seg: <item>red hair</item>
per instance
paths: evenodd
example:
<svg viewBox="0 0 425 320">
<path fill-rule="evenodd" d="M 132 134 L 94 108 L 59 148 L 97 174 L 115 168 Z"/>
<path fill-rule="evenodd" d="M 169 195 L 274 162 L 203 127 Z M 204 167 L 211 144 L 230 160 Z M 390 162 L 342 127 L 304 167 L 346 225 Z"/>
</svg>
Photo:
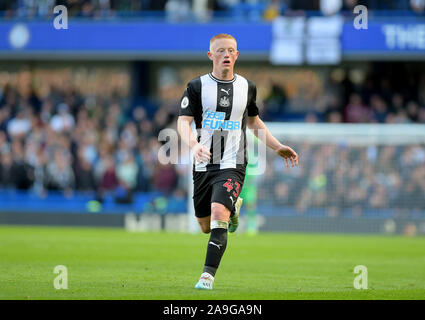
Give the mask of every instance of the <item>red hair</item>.
<svg viewBox="0 0 425 320">
<path fill-rule="evenodd" d="M 237 42 L 235 38 L 231 35 L 230 34 L 220 33 L 222 34 L 218 34 L 214 36 L 210 39 L 210 50 L 211 52 L 211 47 L 214 41 L 218 39 L 229 39 L 234 40 L 237 45 Z"/>
</svg>

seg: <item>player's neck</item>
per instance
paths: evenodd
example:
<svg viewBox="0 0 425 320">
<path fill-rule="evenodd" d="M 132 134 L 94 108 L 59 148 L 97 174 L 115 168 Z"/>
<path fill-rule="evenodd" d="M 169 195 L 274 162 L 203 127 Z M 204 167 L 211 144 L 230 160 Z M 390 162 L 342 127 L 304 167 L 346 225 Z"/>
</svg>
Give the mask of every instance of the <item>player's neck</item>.
<svg viewBox="0 0 425 320">
<path fill-rule="evenodd" d="M 212 74 L 216 79 L 221 80 L 228 81 L 233 80 L 234 76 L 234 74 L 233 70 L 219 70 L 213 69 Z"/>
</svg>

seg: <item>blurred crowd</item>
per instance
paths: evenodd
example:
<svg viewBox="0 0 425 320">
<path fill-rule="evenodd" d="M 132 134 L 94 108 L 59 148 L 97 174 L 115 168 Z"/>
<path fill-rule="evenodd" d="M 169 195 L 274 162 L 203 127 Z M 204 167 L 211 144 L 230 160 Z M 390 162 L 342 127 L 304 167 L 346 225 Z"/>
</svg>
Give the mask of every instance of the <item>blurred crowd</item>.
<svg viewBox="0 0 425 320">
<path fill-rule="evenodd" d="M 363 76 L 358 76 L 354 73 L 345 72 L 345 76 L 336 72 L 330 74 L 326 87 L 322 95 L 314 104 L 316 111 L 308 113 L 305 121 L 310 122 L 322 121 L 331 122 L 360 123 L 425 123 L 425 71 L 419 69 L 415 72 L 409 71 L 409 67 L 405 68 L 399 64 L 376 64 L 372 70 L 365 72 Z"/>
<path fill-rule="evenodd" d="M 71 197 L 75 190 L 96 192 L 100 201 L 107 194 L 112 194 L 120 202 L 131 202 L 133 192 L 162 191 L 166 196 L 174 195 L 182 198 L 186 189 L 186 184 L 180 180 L 187 176 L 188 166 L 161 165 L 158 161 L 158 151 L 161 145 L 158 139 L 158 133 L 172 121 L 177 122 L 164 108 L 159 108 L 152 118 L 148 117 L 143 107 L 131 108 L 128 103 L 128 80 L 125 75 L 116 70 L 98 74 L 92 69 L 92 74 L 83 80 L 81 75 L 72 75 L 68 72 L 55 73 L 48 71 L 34 80 L 35 75 L 28 71 L 1 75 L 0 96 L 0 187 L 24 190 L 31 190 L 42 196 L 49 190 L 58 190 Z M 34 90 L 32 84 L 35 82 L 44 86 Z M 90 92 L 83 92 L 88 89 L 87 78 L 91 84 Z M 108 83 L 103 82 L 107 76 Z"/>
<path fill-rule="evenodd" d="M 425 145 L 415 145 L 393 146 L 386 145 L 374 146 L 352 146 L 342 143 L 338 145 L 325 144 L 297 143 L 287 141 L 288 145 L 293 146 L 302 157 L 301 166 L 285 170 L 282 159 L 269 154 L 265 175 L 258 176 L 257 185 L 261 186 L 258 190 L 259 205 L 272 205 L 280 207 L 296 207 L 298 214 L 304 214 L 309 209 L 326 208 L 329 216 L 337 217 L 347 213 L 353 216 L 362 216 L 368 210 L 376 214 L 381 209 L 395 209 L 398 217 L 414 217 L 425 209 Z"/>
<path fill-rule="evenodd" d="M 164 17 L 177 21 L 185 21 L 193 19 L 206 20 L 216 17 L 241 18 L 255 20 L 261 19 L 272 20 L 279 15 L 298 15 L 315 11 L 325 15 L 331 15 L 342 12 L 353 12 L 355 5 L 365 5 L 370 10 L 395 10 L 409 12 L 416 14 L 424 14 L 425 0 L 36 0 L 2 0 L 0 4 L 0 11 L 4 17 L 51 17 L 53 13 L 53 7 L 57 5 L 63 5 L 67 7 L 69 16 L 74 17 L 115 17 L 119 16 Z"/>
</svg>

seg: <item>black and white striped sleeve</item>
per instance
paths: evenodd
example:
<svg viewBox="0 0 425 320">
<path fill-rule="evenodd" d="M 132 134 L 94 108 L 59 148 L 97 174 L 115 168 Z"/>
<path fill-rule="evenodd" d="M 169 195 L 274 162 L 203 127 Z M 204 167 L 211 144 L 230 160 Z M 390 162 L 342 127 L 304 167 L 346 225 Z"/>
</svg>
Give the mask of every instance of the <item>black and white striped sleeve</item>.
<svg viewBox="0 0 425 320">
<path fill-rule="evenodd" d="M 250 117 L 259 115 L 259 112 L 258 107 L 256 103 L 257 91 L 256 85 L 251 81 L 248 80 L 248 102 L 247 106 L 248 110 L 248 116 L 250 116 Z"/>
</svg>

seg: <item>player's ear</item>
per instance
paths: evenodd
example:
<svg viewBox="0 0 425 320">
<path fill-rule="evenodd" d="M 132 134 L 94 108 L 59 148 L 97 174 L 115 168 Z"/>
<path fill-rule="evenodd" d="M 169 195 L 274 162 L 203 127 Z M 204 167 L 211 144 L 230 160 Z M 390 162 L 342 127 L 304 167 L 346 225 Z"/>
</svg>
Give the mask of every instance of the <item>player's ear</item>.
<svg viewBox="0 0 425 320">
<path fill-rule="evenodd" d="M 207 53 L 207 54 L 210 60 L 213 60 L 212 54 L 209 50 Z"/>
</svg>

